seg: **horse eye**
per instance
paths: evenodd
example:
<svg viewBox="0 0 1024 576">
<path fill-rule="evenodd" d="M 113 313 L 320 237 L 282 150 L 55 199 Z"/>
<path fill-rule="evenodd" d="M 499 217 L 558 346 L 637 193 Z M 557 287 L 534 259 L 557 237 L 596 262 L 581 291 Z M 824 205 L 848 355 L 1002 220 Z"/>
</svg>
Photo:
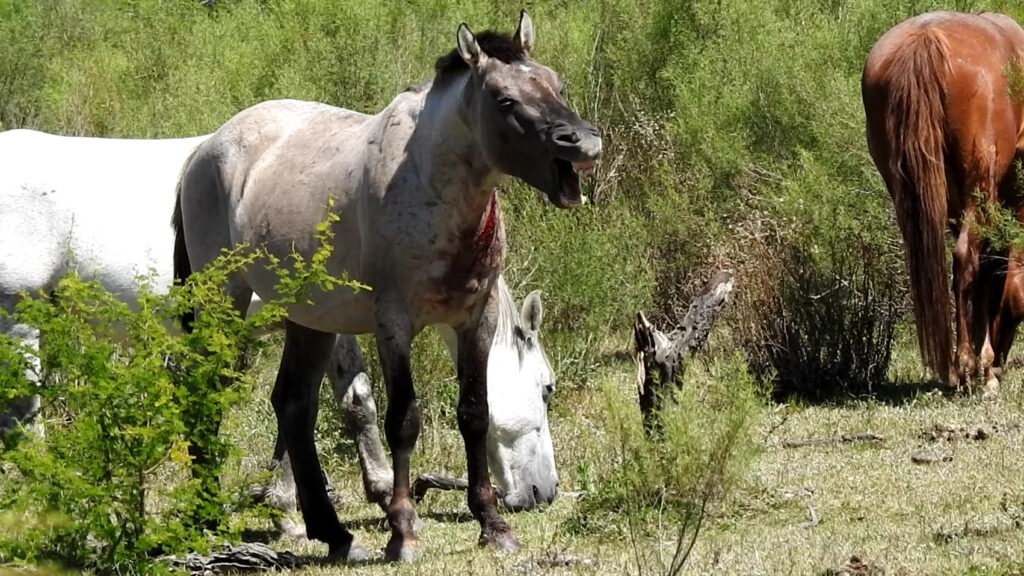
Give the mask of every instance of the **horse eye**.
<svg viewBox="0 0 1024 576">
<path fill-rule="evenodd" d="M 497 102 L 499 107 L 504 111 L 508 111 L 518 103 L 515 99 L 507 97 L 500 97 Z"/>
</svg>

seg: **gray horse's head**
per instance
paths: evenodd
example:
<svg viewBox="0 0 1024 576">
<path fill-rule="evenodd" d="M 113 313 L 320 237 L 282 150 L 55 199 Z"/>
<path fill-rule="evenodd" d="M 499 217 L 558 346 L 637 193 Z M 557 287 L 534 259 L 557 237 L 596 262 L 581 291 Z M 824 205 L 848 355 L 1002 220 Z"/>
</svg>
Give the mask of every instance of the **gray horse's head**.
<svg viewBox="0 0 1024 576">
<path fill-rule="evenodd" d="M 554 205 L 565 209 L 584 202 L 580 188 L 580 176 L 591 173 L 602 148 L 602 142 L 597 130 L 569 108 L 562 97 L 563 83 L 553 70 L 531 59 L 529 54 L 536 38 L 530 16 L 523 10 L 518 28 L 512 38 L 490 31 L 475 36 L 465 24 L 460 25 L 457 35 L 457 49 L 436 62 L 438 77 L 469 68 L 470 78 L 465 97 L 469 113 L 469 123 L 489 163 L 502 172 L 519 178 L 547 195 Z"/>
<path fill-rule="evenodd" d="M 487 441 L 490 470 L 495 483 L 503 494 L 503 503 L 512 510 L 530 509 L 537 505 L 550 503 L 557 496 L 558 482 L 547 416 L 547 403 L 555 384 L 554 374 L 539 338 L 542 309 L 539 291 L 535 291 L 526 298 L 521 314 L 517 314 L 515 304 L 508 290 L 500 290 L 498 326 L 488 359 L 488 399 L 490 419 Z"/>
</svg>

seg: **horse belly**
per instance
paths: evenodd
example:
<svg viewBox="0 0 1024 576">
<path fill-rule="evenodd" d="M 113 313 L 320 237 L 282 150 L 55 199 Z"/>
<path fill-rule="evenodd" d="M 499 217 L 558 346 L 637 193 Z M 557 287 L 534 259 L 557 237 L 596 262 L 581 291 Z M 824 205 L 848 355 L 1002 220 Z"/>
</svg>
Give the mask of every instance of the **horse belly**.
<svg viewBox="0 0 1024 576">
<path fill-rule="evenodd" d="M 375 326 L 373 291 L 364 289 L 357 292 L 346 286 L 336 286 L 332 291 L 326 292 L 313 287 L 308 295 L 312 304 L 297 304 L 285 305 L 288 319 L 303 326 L 324 332 L 358 334 L 374 332 Z M 275 289 L 278 279 L 276 274 L 261 267 L 248 270 L 245 281 L 260 299 L 267 302 L 278 300 L 279 296 Z"/>
</svg>

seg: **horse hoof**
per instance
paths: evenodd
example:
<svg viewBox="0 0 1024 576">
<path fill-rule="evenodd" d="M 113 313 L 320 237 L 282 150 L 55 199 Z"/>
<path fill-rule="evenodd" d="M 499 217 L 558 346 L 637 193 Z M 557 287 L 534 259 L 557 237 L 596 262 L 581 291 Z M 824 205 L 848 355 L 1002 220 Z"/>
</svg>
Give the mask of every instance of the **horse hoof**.
<svg viewBox="0 0 1024 576">
<path fill-rule="evenodd" d="M 506 529 L 493 531 L 486 531 L 481 534 L 479 543 L 483 546 L 488 546 L 496 552 L 503 553 L 510 553 L 520 549 L 520 543 L 514 532 L 509 528 Z"/>
<path fill-rule="evenodd" d="M 277 529 L 279 530 L 281 537 L 299 541 L 308 539 L 305 525 L 301 521 L 297 521 L 289 516 L 283 516 L 277 524 Z"/>
<path fill-rule="evenodd" d="M 396 562 L 413 563 L 419 558 L 420 554 L 417 539 L 396 537 L 393 536 L 385 548 L 385 560 L 388 562 Z"/>
<path fill-rule="evenodd" d="M 360 563 L 368 561 L 370 557 L 368 550 L 352 540 L 347 546 L 343 545 L 332 547 L 328 555 L 328 562 L 334 564 L 343 563 L 347 564 Z"/>
<path fill-rule="evenodd" d="M 996 378 L 990 378 L 985 384 L 982 394 L 982 400 L 994 400 L 998 397 L 999 385 L 999 380 Z"/>
<path fill-rule="evenodd" d="M 304 540 L 307 538 L 305 525 L 301 521 L 297 521 L 289 516 L 283 516 L 275 523 L 281 538 L 296 540 Z"/>
</svg>

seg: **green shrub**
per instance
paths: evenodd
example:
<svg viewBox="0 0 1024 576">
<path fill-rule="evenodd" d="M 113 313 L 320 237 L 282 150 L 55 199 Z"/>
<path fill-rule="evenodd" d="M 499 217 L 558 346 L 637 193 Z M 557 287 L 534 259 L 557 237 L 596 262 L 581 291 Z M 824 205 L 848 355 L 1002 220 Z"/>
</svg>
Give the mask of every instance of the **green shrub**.
<svg viewBox="0 0 1024 576">
<path fill-rule="evenodd" d="M 661 550 L 649 550 L 650 542 L 658 543 L 664 540 L 663 527 L 674 533 L 672 548 L 677 551 L 670 565 L 656 568 L 660 572 L 677 573 L 679 568 L 669 569 L 683 563 L 707 516 L 719 510 L 748 469 L 758 449 L 753 431 L 762 401 L 760 388 L 746 370 L 742 357 L 734 357 L 714 363 L 705 378 L 686 377 L 685 385 L 664 403 L 658 415 L 662 430 L 649 438 L 644 432 L 640 414 L 635 404 L 622 401 L 620 392 L 606 388 L 608 427 L 612 432 L 618 450 L 609 456 L 616 465 L 580 503 L 577 521 L 582 529 L 628 532 L 633 541 L 641 571 L 661 556 Z"/>
<path fill-rule="evenodd" d="M 77 567 L 104 572 L 147 573 L 158 569 L 151 563 L 153 554 L 206 548 L 208 542 L 193 518 L 216 524 L 219 532 L 231 532 L 223 516 L 232 501 L 218 489 L 220 471 L 231 447 L 218 434 L 218 415 L 248 395 L 252 376 L 236 368 L 239 353 L 262 345 L 253 335 L 281 320 L 284 303 L 304 303 L 309 289 L 331 290 L 340 285 L 357 289 L 361 286 L 327 275 L 325 264 L 330 255 L 329 228 L 324 224 L 320 231 L 321 246 L 307 263 L 297 255 L 283 263 L 270 259 L 279 276 L 277 290 L 282 298 L 244 321 L 220 288 L 228 276 L 266 256 L 262 251 L 238 249 L 225 255 L 165 296 L 156 296 L 145 284 L 134 309 L 103 289 L 97 281 L 85 282 L 73 272 L 61 280 L 53 295 L 24 298 L 17 307 L 17 320 L 41 329 L 39 388 L 24 380 L 22 353 L 16 342 L 3 341 L 4 358 L 11 361 L 0 376 L 0 405 L 12 398 L 39 392 L 48 423 L 45 438 L 5 438 L 0 464 L 11 469 L 0 487 L 0 499 L 13 525 L 0 535 L 0 562 L 34 563 L 47 557 Z M 202 310 L 188 335 L 172 328 L 182 312 L 196 306 Z M 189 461 L 189 442 L 203 448 L 212 460 L 202 469 Z M 183 479 L 190 468 L 192 480 Z M 14 516 L 31 520 L 14 522 Z"/>
</svg>

